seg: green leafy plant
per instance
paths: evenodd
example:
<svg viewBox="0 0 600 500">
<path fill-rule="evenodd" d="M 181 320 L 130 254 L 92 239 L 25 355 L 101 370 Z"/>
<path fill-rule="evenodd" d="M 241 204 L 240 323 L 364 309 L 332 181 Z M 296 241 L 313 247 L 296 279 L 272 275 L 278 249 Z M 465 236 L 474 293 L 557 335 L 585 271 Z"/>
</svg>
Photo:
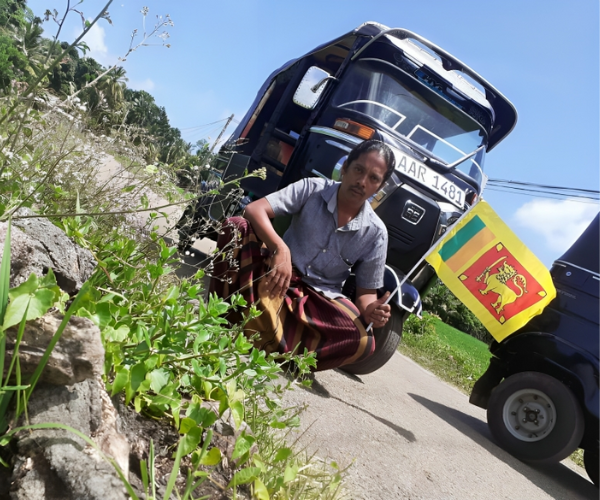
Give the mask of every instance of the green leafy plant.
<svg viewBox="0 0 600 500">
<path fill-rule="evenodd" d="M 26 410 L 27 403 L 56 344 L 59 340 L 73 312 L 88 291 L 89 285 L 85 283 L 67 311 L 63 308 L 69 296 L 61 291 L 51 269 L 42 279 L 32 274 L 25 282 L 13 289 L 9 289 L 11 255 L 10 250 L 10 229 L 11 225 L 9 220 L 0 269 L 0 321 L 2 326 L 0 332 L 0 434 L 4 432 L 8 426 L 7 417 L 8 404 L 15 393 L 17 397 L 15 420 Z M 26 321 L 41 318 L 52 306 L 64 312 L 63 320 L 53 336 L 32 376 L 26 381 L 22 380 L 19 358 L 19 348 L 24 332 Z M 11 362 L 5 371 L 7 329 L 18 324 L 18 327 Z M 15 383 L 12 383 L 13 370 L 15 374 Z"/>
<path fill-rule="evenodd" d="M 298 425 L 297 412 L 281 407 L 278 401 L 291 382 L 280 382 L 281 363 L 294 362 L 300 376 L 316 364 L 309 354 L 277 356 L 258 351 L 243 333 L 243 323 L 233 325 L 226 319 L 248 305 L 239 294 L 225 300 L 204 294 L 204 270 L 186 279 L 177 278 L 177 250 L 167 245 L 154 227 L 158 219 L 167 215 L 149 201 L 153 194 L 166 198 L 168 205 L 188 203 L 192 196 L 176 186 L 183 178 L 190 193 L 198 192 L 198 184 L 214 167 L 199 169 L 199 162 L 217 162 L 211 148 L 202 145 L 193 155 L 150 95 L 125 91 L 119 100 L 125 73 L 117 68 L 103 69 L 96 63 L 83 63 L 76 50 L 87 50 L 80 38 L 71 43 L 61 43 L 57 37 L 42 44 L 25 85 L 0 97 L 0 220 L 45 216 L 64 229 L 67 235 L 94 254 L 98 264 L 96 273 L 73 299 L 60 291 L 51 270 L 46 276 L 32 276 L 24 283 L 9 291 L 10 259 L 10 222 L 0 269 L 0 432 L 1 445 L 31 427 L 9 428 L 9 403 L 13 401 L 13 422 L 27 410 L 27 403 L 51 353 L 72 314 L 88 318 L 100 328 L 106 352 L 105 379 L 107 390 L 149 417 L 168 422 L 181 436 L 173 454 L 173 469 L 166 490 L 191 499 L 199 482 L 209 480 L 211 470 L 222 461 L 221 452 L 211 444 L 211 428 L 218 418 L 228 418 L 239 435 L 235 445 L 231 482 L 223 487 L 235 497 L 240 489 L 252 490 L 257 498 L 292 498 L 302 492 L 304 498 L 335 498 L 341 473 L 334 466 L 332 473 L 311 458 L 298 454 L 285 441 L 285 430 Z M 40 317 L 53 307 L 65 315 L 33 376 L 23 379 L 18 354 L 27 322 Z M 153 445 L 147 462 L 142 462 L 142 480 L 147 498 L 157 498 Z M 81 90 L 61 106 L 70 118 L 56 111 L 54 101 L 40 89 L 52 84 L 58 92 Z M 122 165 L 110 179 L 101 178 L 101 157 L 107 152 L 119 157 Z M 6 364 L 6 329 L 16 329 L 12 360 Z M 175 480 L 184 461 L 187 480 L 184 488 L 177 491 Z M 99 19 L 106 18 L 109 1 L 93 22 L 85 23 L 83 36 Z M 139 211 L 151 209 L 148 223 L 140 223 Z M 79 82 L 72 81 L 78 64 L 86 76 Z M 104 131 L 111 136 L 89 135 L 84 128 Z M 93 102 L 100 94 L 106 96 L 107 108 Z M 48 12 L 46 17 L 64 23 L 56 12 Z M 130 496 L 135 497 L 124 476 L 120 473 Z M 259 313 L 251 306 L 246 320 Z M 36 42 L 41 32 L 36 29 L 31 42 Z M 50 422 L 46 427 L 67 428 Z"/>
</svg>

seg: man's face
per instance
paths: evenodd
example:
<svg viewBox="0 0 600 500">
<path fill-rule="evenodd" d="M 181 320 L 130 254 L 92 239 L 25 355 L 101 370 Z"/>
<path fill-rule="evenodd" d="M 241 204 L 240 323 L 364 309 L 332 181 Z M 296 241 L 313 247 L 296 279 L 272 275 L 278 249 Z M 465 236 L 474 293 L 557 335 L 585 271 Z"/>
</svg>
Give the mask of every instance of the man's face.
<svg viewBox="0 0 600 500">
<path fill-rule="evenodd" d="M 362 154 L 350 164 L 345 163 L 342 169 L 342 177 L 339 192 L 344 201 L 354 204 L 359 205 L 376 193 L 381 188 L 387 170 L 386 165 L 384 160 L 377 151 L 373 151 Z"/>
</svg>

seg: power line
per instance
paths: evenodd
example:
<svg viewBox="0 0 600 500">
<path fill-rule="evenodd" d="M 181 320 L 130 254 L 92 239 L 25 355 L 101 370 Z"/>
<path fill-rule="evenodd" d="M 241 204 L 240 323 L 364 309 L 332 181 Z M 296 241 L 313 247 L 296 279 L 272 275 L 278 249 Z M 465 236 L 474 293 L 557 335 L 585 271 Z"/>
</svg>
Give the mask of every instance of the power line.
<svg viewBox="0 0 600 500">
<path fill-rule="evenodd" d="M 597 199 L 579 196 L 569 196 L 558 194 L 548 194 L 537 192 L 523 192 L 515 191 L 508 189 L 497 188 L 492 186 L 493 187 L 486 187 L 485 191 L 492 191 L 496 192 L 509 193 L 517 195 L 521 195 L 526 196 L 543 198 L 561 200 L 568 200 L 574 202 L 594 205 L 598 203 Z"/>
<path fill-rule="evenodd" d="M 192 131 L 190 130 L 198 129 L 212 125 L 214 125 L 218 123 L 223 122 L 229 119 L 229 117 L 228 117 L 226 118 L 209 123 L 192 127 L 179 129 L 181 130 L 179 131 Z"/>
<path fill-rule="evenodd" d="M 498 179 L 489 179 L 488 186 L 491 191 L 509 192 L 515 194 L 534 196 L 546 197 L 554 199 L 570 199 L 574 201 L 586 200 L 599 201 L 600 191 L 596 190 L 561 186 L 556 186 L 541 184 L 517 181 Z M 585 201 L 587 203 L 591 202 Z"/>
<path fill-rule="evenodd" d="M 498 183 L 511 185 L 513 184 L 523 186 L 529 186 L 537 188 L 556 190 L 561 191 L 571 191 L 587 193 L 592 193 L 598 195 L 600 194 L 600 191 L 596 190 L 587 189 L 579 188 L 574 188 L 562 186 L 554 186 L 550 185 L 540 184 L 518 181 L 499 179 L 489 179 L 489 182 L 496 184 Z"/>
</svg>

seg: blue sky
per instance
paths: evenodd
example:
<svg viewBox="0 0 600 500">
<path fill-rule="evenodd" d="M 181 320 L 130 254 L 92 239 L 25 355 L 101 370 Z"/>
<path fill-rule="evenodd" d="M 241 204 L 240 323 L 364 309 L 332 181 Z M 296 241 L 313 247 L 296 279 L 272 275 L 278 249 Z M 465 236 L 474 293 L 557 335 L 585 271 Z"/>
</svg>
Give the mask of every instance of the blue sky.
<svg viewBox="0 0 600 500">
<path fill-rule="evenodd" d="M 114 1 L 109 10 L 114 25 L 102 21 L 87 40 L 94 58 L 108 66 L 127 51 L 132 30 L 142 28 L 141 7 L 148 6 L 147 31 L 154 23 L 157 15 L 170 15 L 175 26 L 168 28 L 170 49 L 162 46 L 157 38 L 131 55 L 124 65 L 132 88 L 148 90 L 167 111 L 172 125 L 179 128 L 186 140 L 215 139 L 223 123 L 201 127 L 232 115 L 241 120 L 267 75 L 283 63 L 368 21 L 409 29 L 443 47 L 487 79 L 515 104 L 520 118 L 514 131 L 486 157 L 485 171 L 492 178 L 599 190 L 599 60 L 599 2 L 595 0 L 423 0 L 417 2 L 378 0 L 308 0 L 293 2 L 283 0 L 159 1 Z M 598 204 L 532 197 L 489 189 L 483 195 L 502 218 L 548 267 L 569 246 L 598 211 Z M 47 8 L 64 9 L 66 3 L 53 0 L 28 0 L 28 4 L 38 16 Z M 75 13 L 62 31 L 61 40 L 72 40 L 81 24 Z M 94 16 L 106 2 L 87 0 L 78 7 L 88 19 Z M 50 22 L 44 26 L 48 37 L 55 31 Z"/>
</svg>

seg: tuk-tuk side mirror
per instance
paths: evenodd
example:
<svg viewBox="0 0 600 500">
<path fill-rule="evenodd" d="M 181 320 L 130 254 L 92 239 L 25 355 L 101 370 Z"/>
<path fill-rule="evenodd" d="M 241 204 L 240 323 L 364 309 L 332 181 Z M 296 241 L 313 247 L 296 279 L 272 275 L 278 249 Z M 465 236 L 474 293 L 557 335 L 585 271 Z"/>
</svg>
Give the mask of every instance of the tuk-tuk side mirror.
<svg viewBox="0 0 600 500">
<path fill-rule="evenodd" d="M 326 86 L 327 80 L 334 78 L 326 71 L 316 66 L 312 66 L 307 71 L 299 85 L 293 97 L 293 102 L 302 107 L 308 109 L 313 109 L 316 105 Z"/>
</svg>

